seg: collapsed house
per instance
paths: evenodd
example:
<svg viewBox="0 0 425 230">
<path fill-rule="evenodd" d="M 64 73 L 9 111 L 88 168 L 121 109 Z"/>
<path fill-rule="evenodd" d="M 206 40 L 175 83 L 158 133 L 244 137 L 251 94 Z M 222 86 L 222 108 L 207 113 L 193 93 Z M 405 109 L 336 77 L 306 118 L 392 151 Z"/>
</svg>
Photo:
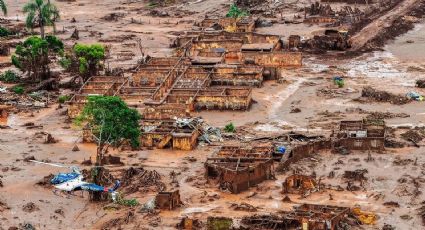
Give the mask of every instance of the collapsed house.
<svg viewBox="0 0 425 230">
<path fill-rule="evenodd" d="M 180 195 L 179 190 L 174 190 L 176 191 L 166 192 L 160 192 L 156 195 L 155 202 L 155 207 L 159 209 L 170 210 L 172 210 L 182 205 L 182 201 L 180 199 Z"/>
<path fill-rule="evenodd" d="M 241 225 L 246 228 L 255 229 L 303 229 L 326 230 L 337 230 L 342 220 L 347 216 L 351 209 L 343 207 L 323 205 L 303 204 L 294 208 L 293 211 L 286 212 L 276 215 L 257 215 L 245 217 L 241 220 Z"/>
<path fill-rule="evenodd" d="M 285 68 L 300 67 L 302 63 L 302 54 L 298 52 L 289 52 L 284 50 L 283 42 L 279 36 L 258 34 L 254 32 L 255 26 L 255 20 L 248 18 L 239 19 L 226 18 L 222 19 L 205 19 L 200 24 L 201 30 L 187 32 L 176 39 L 172 45 L 177 49 L 174 57 L 155 57 L 146 59 L 145 63 L 139 66 L 130 77 L 94 76 L 88 79 L 69 101 L 68 116 L 74 119 L 83 108 L 88 97 L 93 95 L 106 96 L 118 96 L 129 106 L 137 109 L 142 115 L 142 130 L 144 134 L 141 138 L 142 146 L 183 150 L 193 150 L 196 146 L 198 137 L 202 136 L 203 141 L 210 142 L 209 137 L 205 132 L 194 126 L 178 127 L 173 119 L 178 118 L 189 117 L 192 112 L 199 110 L 248 110 L 252 103 L 252 88 L 261 86 L 265 80 L 277 79 L 281 78 L 281 70 Z"/>
<path fill-rule="evenodd" d="M 197 144 L 197 139 L 199 135 L 199 131 L 196 124 L 193 126 L 178 126 L 175 120 L 142 120 L 141 128 L 143 133 L 140 138 L 141 138 L 141 145 L 144 147 L 154 147 L 159 149 L 170 148 L 177 150 L 191 150 L 195 148 Z"/>
<path fill-rule="evenodd" d="M 274 151 L 273 146 L 270 145 L 256 146 L 251 147 L 247 146 L 241 147 L 243 146 L 229 145 L 225 145 L 227 146 L 222 146 L 216 151 L 214 155 L 217 157 L 223 157 L 240 158 L 238 157 L 247 158 L 256 158 L 269 159 L 273 158 L 273 155 Z"/>
<path fill-rule="evenodd" d="M 263 81 L 281 78 L 281 69 L 286 68 L 300 67 L 302 63 L 302 54 L 298 52 L 289 52 L 284 49 L 283 42 L 279 36 L 258 34 L 254 32 L 256 21 L 248 17 L 240 19 L 229 18 L 215 19 L 205 19 L 197 25 L 202 29 L 194 31 L 188 31 L 177 38 L 172 45 L 175 49 L 175 57 L 156 57 L 148 59 L 135 70 L 131 77 L 91 77 L 72 98 L 69 102 L 68 116 L 74 117 L 80 112 L 89 95 L 120 96 L 127 104 L 138 109 L 144 117 L 149 116 L 158 119 L 165 119 L 174 116 L 180 117 L 196 110 L 248 110 L 252 102 L 252 87 L 262 87 Z M 229 27 L 236 28 L 230 31 Z M 167 111 L 172 113 L 164 115 Z"/>
<path fill-rule="evenodd" d="M 368 180 L 367 179 L 365 175 L 369 171 L 365 169 L 356 169 L 358 170 L 350 171 L 344 171 L 344 173 L 343 177 L 347 185 L 346 189 L 349 191 L 357 191 L 364 187 L 364 182 Z"/>
<path fill-rule="evenodd" d="M 299 174 L 294 174 L 289 176 L 288 176 L 282 184 L 282 192 L 285 194 L 298 194 L 302 196 L 302 197 L 306 197 L 312 193 L 317 191 L 321 188 L 317 181 L 313 177 Z"/>
<path fill-rule="evenodd" d="M 287 151 L 283 154 L 281 159 L 279 165 L 282 168 L 286 168 L 292 164 L 302 159 L 310 156 L 319 152 L 323 150 L 329 150 L 332 148 L 332 144 L 331 140 L 327 139 L 325 140 L 310 141 L 306 143 L 299 144 L 291 148 L 290 151 Z"/>
<path fill-rule="evenodd" d="M 361 150 L 365 151 L 369 150 L 378 151 L 383 151 L 385 148 L 384 144 L 386 135 L 385 121 L 381 120 L 359 120 L 357 121 L 341 121 L 339 126 L 339 130 L 334 130 L 331 138 L 333 139 L 334 143 L 334 149 L 343 148 L 349 150 Z"/>
<path fill-rule="evenodd" d="M 233 193 L 239 193 L 248 189 L 262 182 L 262 181 L 270 179 L 274 177 L 273 160 L 271 159 L 245 158 L 208 158 L 205 164 L 205 176 L 208 182 L 218 184 L 221 189 L 229 191 Z"/>
<path fill-rule="evenodd" d="M 256 19 L 251 17 L 235 18 L 231 17 L 221 18 L 210 18 L 208 17 L 204 19 L 199 23 L 194 24 L 197 25 L 203 30 L 223 30 L 229 32 L 253 32 L 255 28 Z"/>
</svg>

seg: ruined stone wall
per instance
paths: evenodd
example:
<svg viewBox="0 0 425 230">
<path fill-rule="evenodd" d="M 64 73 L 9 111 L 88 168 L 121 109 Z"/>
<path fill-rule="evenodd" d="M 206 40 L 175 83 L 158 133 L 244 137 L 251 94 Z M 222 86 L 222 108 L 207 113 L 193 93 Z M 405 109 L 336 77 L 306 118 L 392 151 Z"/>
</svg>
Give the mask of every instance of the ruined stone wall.
<svg viewBox="0 0 425 230">
<path fill-rule="evenodd" d="M 246 68 L 224 67 L 220 67 L 215 69 L 215 71 L 212 76 L 212 85 L 222 85 L 243 86 L 255 86 L 260 87 L 263 81 L 262 68 Z"/>
<path fill-rule="evenodd" d="M 159 85 L 163 80 L 167 74 L 168 74 L 169 70 L 156 70 L 158 71 L 152 70 L 142 70 L 135 74 L 133 74 L 131 82 L 132 82 L 132 86 L 136 87 L 143 86 L 147 86 L 154 87 Z"/>
<path fill-rule="evenodd" d="M 199 137 L 199 133 L 196 131 L 195 131 L 189 135 L 180 136 L 182 135 L 173 136 L 173 149 L 180 150 L 188 151 L 192 150 L 196 147 L 197 143 L 197 138 Z"/>
<path fill-rule="evenodd" d="M 142 111 L 142 115 L 144 119 L 153 120 L 163 120 L 172 119 L 175 117 L 184 117 L 188 115 L 188 113 L 187 109 L 184 105 L 178 104 L 168 104 L 164 106 L 152 107 L 148 107 L 146 108 Z"/>
<path fill-rule="evenodd" d="M 212 109 L 225 110 L 229 109 L 234 110 L 246 110 L 250 107 L 252 99 L 252 92 L 249 90 L 248 94 L 242 95 L 201 95 L 197 96 L 194 103 L 195 109 L 199 110 L 206 109 Z"/>
<path fill-rule="evenodd" d="M 350 150 L 361 150 L 365 151 L 369 150 L 378 151 L 383 151 L 385 148 L 385 138 L 379 138 L 370 137 L 366 138 L 348 138 L 340 139 L 335 142 L 335 147 L 342 147 L 346 148 Z"/>
<path fill-rule="evenodd" d="M 335 23 L 337 21 L 336 18 L 330 17 L 310 17 L 308 18 L 307 18 L 302 22 L 307 23 L 312 23 L 310 24 L 317 23 Z"/>
<path fill-rule="evenodd" d="M 181 204 L 180 195 L 178 189 L 177 191 L 171 192 L 161 192 L 156 195 L 155 202 L 155 206 L 160 209 L 166 209 L 171 210 L 175 208 Z"/>
<path fill-rule="evenodd" d="M 302 66 L 302 52 L 272 52 L 268 53 L 256 52 L 242 52 L 242 63 L 248 63 L 254 61 L 255 64 L 267 67 L 298 67 Z"/>
<path fill-rule="evenodd" d="M 297 146 L 292 149 L 290 153 L 284 155 L 280 164 L 280 167 L 285 168 L 294 163 L 312 154 L 316 153 L 321 150 L 326 150 L 326 149 L 330 150 L 332 147 L 332 141 L 330 140 L 324 140 L 322 141 L 310 142 L 306 144 Z"/>
<path fill-rule="evenodd" d="M 239 193 L 243 191 L 250 189 L 248 188 L 258 184 L 265 180 L 270 179 L 272 173 L 271 171 L 272 165 L 272 161 L 261 163 L 254 167 L 251 167 L 251 170 L 246 170 L 235 172 L 230 172 L 226 171 L 224 174 L 223 181 L 231 182 L 232 186 L 232 193 Z"/>
<path fill-rule="evenodd" d="M 242 40 L 218 40 L 214 41 L 197 41 L 192 44 L 191 53 L 191 55 L 197 53 L 195 52 L 199 50 L 201 51 L 208 52 L 214 49 L 221 48 L 225 49 L 227 51 L 239 51 L 241 48 L 243 43 Z"/>
<path fill-rule="evenodd" d="M 155 143 L 159 143 L 165 136 L 164 134 L 152 133 L 145 133 L 140 136 L 140 142 L 142 146 L 147 147 L 154 147 L 155 145 Z"/>
</svg>

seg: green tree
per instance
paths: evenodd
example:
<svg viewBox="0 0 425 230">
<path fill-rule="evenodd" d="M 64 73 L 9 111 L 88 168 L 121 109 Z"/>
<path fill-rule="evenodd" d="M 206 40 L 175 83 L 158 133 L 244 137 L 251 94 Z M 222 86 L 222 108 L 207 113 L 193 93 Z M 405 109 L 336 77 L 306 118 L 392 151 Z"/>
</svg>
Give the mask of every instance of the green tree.
<svg viewBox="0 0 425 230">
<path fill-rule="evenodd" d="M 59 11 L 55 5 L 49 2 L 51 1 L 49 0 L 46 2 L 43 0 L 30 0 L 30 2 L 26 4 L 23 8 L 23 12 L 27 14 L 26 21 L 26 26 L 32 29 L 36 26 L 40 26 L 40 33 L 42 38 L 46 37 L 45 36 L 45 26 L 54 26 L 54 31 L 56 30 L 55 26 L 55 22 L 59 19 Z"/>
<path fill-rule="evenodd" d="M 0 0 L 0 7 L 4 15 L 7 15 L 7 6 L 4 0 Z"/>
<path fill-rule="evenodd" d="M 226 17 L 237 18 L 244 17 L 249 15 L 247 11 L 242 10 L 239 8 L 234 4 L 232 4 L 227 14 L 226 13 Z"/>
<path fill-rule="evenodd" d="M 13 65 L 25 73 L 28 73 L 28 77 L 33 80 L 38 80 L 40 81 L 49 77 L 50 77 L 50 72 L 49 65 L 53 57 L 63 53 L 64 46 L 61 40 L 54 36 L 47 36 L 43 39 L 39 37 L 34 36 L 27 38 L 21 45 L 17 45 L 15 53 L 12 57 L 12 61 Z"/>
<path fill-rule="evenodd" d="M 73 49 L 71 53 L 66 55 L 66 57 L 61 60 L 61 65 L 66 69 L 72 72 L 78 72 L 82 76 L 85 81 L 90 77 L 98 74 L 99 70 L 102 68 L 103 64 L 102 62 L 105 58 L 105 49 L 103 45 L 99 44 L 85 45 L 87 44 L 76 44 Z"/>
<path fill-rule="evenodd" d="M 111 96 L 89 96 L 87 103 L 82 111 L 75 121 L 77 125 L 89 128 L 97 145 L 96 165 L 102 165 L 102 160 L 104 156 L 108 151 L 109 147 L 117 148 L 128 141 L 134 149 L 140 145 L 139 138 L 141 133 L 139 125 L 139 121 L 141 118 L 140 114 L 134 109 L 129 108 L 119 97 Z"/>
</svg>

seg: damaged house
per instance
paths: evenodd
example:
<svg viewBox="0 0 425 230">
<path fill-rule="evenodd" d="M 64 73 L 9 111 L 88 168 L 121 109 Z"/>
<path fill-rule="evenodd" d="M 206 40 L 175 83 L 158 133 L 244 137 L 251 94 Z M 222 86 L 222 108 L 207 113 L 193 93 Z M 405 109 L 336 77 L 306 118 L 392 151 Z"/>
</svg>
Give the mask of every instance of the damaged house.
<svg viewBox="0 0 425 230">
<path fill-rule="evenodd" d="M 180 199 L 180 195 L 179 190 L 174 190 L 176 191 L 166 192 L 159 192 L 156 196 L 155 200 L 155 204 L 156 208 L 166 210 L 172 210 L 182 205 L 182 201 Z"/>
<path fill-rule="evenodd" d="M 340 222 L 346 217 L 350 211 L 350 208 L 324 205 L 303 204 L 302 205 L 295 207 L 293 211 L 285 212 L 275 215 L 257 215 L 244 217 L 241 222 L 241 225 L 246 228 L 255 229 L 303 229 L 326 230 L 335 230 L 340 229 Z"/>
<path fill-rule="evenodd" d="M 199 23 L 200 30 L 186 32 L 180 36 L 173 42 L 172 47 L 176 48 L 176 54 L 172 57 L 159 57 L 147 58 L 145 62 L 138 67 L 130 77 L 115 76 L 99 77 L 91 77 L 75 94 L 69 102 L 68 114 L 72 119 L 80 112 L 86 101 L 88 95 L 117 96 L 124 100 L 129 106 L 137 108 L 143 116 L 152 119 L 169 119 L 173 117 L 187 116 L 195 110 L 248 110 L 252 103 L 252 88 L 262 86 L 263 81 L 267 80 L 280 79 L 282 68 L 302 67 L 302 54 L 298 52 L 289 52 L 284 49 L 283 42 L 279 36 L 255 33 L 255 20 L 249 17 L 240 19 L 228 18 L 215 19 L 207 18 Z"/>
<path fill-rule="evenodd" d="M 344 148 L 350 150 L 361 150 L 365 151 L 369 150 L 376 151 L 382 151 L 385 149 L 384 145 L 386 134 L 385 122 L 382 120 L 360 120 L 356 121 L 341 121 L 340 123 L 339 130 L 334 131 L 332 136 L 334 143 L 334 148 Z"/>
<path fill-rule="evenodd" d="M 302 197 L 306 197 L 312 193 L 318 191 L 320 188 L 320 186 L 316 179 L 310 176 L 303 175 L 299 174 L 294 174 L 289 176 L 288 176 L 282 184 L 282 188 L 283 188 L 282 192 L 285 194 L 298 194 L 302 196 Z"/>
<path fill-rule="evenodd" d="M 193 124 L 189 125 L 180 125 L 174 120 L 142 120 L 142 124 L 141 124 L 143 135 L 141 135 L 141 145 L 144 147 L 154 147 L 160 149 L 167 148 L 171 148 L 175 150 L 193 150 L 197 146 L 199 134 L 198 123 L 194 122 Z"/>
<path fill-rule="evenodd" d="M 239 193 L 249 189 L 249 188 L 258 184 L 265 180 L 273 178 L 274 176 L 273 159 L 244 158 L 208 158 L 205 164 L 205 176 L 208 182 L 218 184 L 221 189 L 227 190 L 233 193 Z"/>
</svg>

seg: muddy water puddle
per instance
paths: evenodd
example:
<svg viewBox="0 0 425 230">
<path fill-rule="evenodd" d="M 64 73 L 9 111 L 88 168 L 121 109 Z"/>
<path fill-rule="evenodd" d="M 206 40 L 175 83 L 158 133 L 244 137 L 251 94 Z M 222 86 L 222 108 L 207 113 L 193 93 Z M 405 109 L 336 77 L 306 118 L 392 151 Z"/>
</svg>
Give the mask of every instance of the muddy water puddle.
<svg viewBox="0 0 425 230">
<path fill-rule="evenodd" d="M 393 42 L 386 46 L 386 50 L 392 53 L 395 57 L 401 61 L 406 62 L 413 62 L 418 63 L 424 65 L 425 63 L 425 21 L 416 25 L 414 29 L 403 35 L 396 38 Z"/>
</svg>

